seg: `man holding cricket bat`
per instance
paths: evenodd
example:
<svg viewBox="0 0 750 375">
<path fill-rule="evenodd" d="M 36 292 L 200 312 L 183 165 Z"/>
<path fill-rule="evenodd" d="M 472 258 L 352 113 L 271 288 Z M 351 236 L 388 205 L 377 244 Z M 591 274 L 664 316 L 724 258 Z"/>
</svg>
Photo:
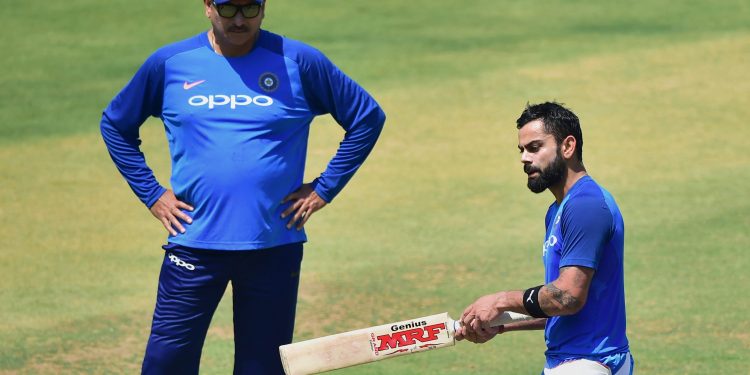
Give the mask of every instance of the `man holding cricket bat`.
<svg viewBox="0 0 750 375">
<path fill-rule="evenodd" d="M 542 254 L 545 271 L 545 284 L 522 291 L 503 291 L 481 297 L 466 308 L 461 318 L 463 326 L 456 331 L 456 340 L 466 339 L 475 343 L 483 343 L 502 333 L 520 330 L 544 330 L 547 347 L 544 375 L 628 375 L 633 373 L 634 361 L 630 354 L 626 330 L 623 266 L 624 254 L 624 226 L 622 216 L 612 196 L 588 176 L 582 160 L 583 139 L 578 117 L 559 103 L 548 103 L 527 106 L 517 121 L 521 161 L 528 178 L 527 186 L 534 194 L 550 189 L 555 199 L 545 217 L 546 234 Z M 538 319 L 492 327 L 490 322 L 505 311 L 527 314 Z"/>
<path fill-rule="evenodd" d="M 378 104 L 362 87 L 343 73 L 319 51 L 307 45 L 261 29 L 268 2 L 261 0 L 203 0 L 203 9 L 212 26 L 207 31 L 155 51 L 105 110 L 101 122 L 101 131 L 113 161 L 138 197 L 169 233 L 162 263 L 152 327 L 141 371 L 146 374 L 197 374 L 203 345 L 211 318 L 229 283 L 232 282 L 235 344 L 234 374 L 283 374 L 278 347 L 292 341 L 301 261 L 306 237 L 303 226 L 341 191 L 368 156 L 380 134 L 386 117 Z M 330 113 L 346 132 L 337 152 L 323 172 L 311 182 L 303 182 L 310 124 L 314 117 Z M 158 117 L 164 124 L 172 161 L 171 190 L 157 182 L 140 149 L 139 128 L 149 116 Z"/>
</svg>

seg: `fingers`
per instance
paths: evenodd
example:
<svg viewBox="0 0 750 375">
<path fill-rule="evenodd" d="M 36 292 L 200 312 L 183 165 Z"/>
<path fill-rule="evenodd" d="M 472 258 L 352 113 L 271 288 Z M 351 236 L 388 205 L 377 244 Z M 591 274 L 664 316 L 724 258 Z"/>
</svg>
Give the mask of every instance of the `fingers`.
<svg viewBox="0 0 750 375">
<path fill-rule="evenodd" d="M 470 342 L 475 343 L 480 343 L 482 342 L 479 337 L 478 332 L 474 330 L 469 326 L 463 326 L 461 331 L 461 335 L 462 339 L 465 339 Z"/>
<path fill-rule="evenodd" d="M 472 304 L 467 307 L 462 314 L 461 323 L 461 328 L 456 331 L 456 340 L 461 340 L 465 339 L 468 341 L 475 343 L 481 343 L 475 325 L 477 321 L 476 318 L 475 306 Z"/>
<path fill-rule="evenodd" d="M 177 236 L 177 233 L 174 228 L 173 228 L 169 219 L 165 217 L 162 217 L 160 221 L 161 221 L 166 230 L 173 236 Z"/>
<path fill-rule="evenodd" d="M 192 222 L 192 218 L 185 213 L 180 209 L 176 207 L 170 211 L 174 217 L 183 221 L 189 224 L 193 223 Z M 187 205 L 182 202 L 178 202 L 185 206 L 189 207 L 191 208 L 182 208 L 192 211 L 192 207 L 191 207 Z M 178 220 L 178 224 L 181 228 L 183 226 L 181 225 Z M 181 232 L 184 233 L 184 230 Z"/>
<path fill-rule="evenodd" d="M 177 199 L 171 190 L 167 190 L 150 209 L 151 213 L 162 223 L 165 228 L 172 236 L 176 236 L 178 233 L 185 233 L 185 228 L 182 223 L 184 222 L 190 224 L 192 223 L 192 218 L 181 210 L 193 211 L 194 208 L 190 205 Z"/>
<path fill-rule="evenodd" d="M 454 338 L 456 341 L 460 341 L 464 340 L 465 336 L 463 327 L 459 327 L 455 332 L 454 334 Z"/>
<path fill-rule="evenodd" d="M 323 199 L 319 197 L 309 184 L 305 184 L 296 191 L 284 198 L 282 204 L 290 201 L 294 201 L 287 209 L 282 212 L 281 218 L 285 218 L 292 216 L 286 225 L 287 229 L 291 229 L 296 223 L 296 229 L 301 230 L 312 215 L 314 213 L 319 210 L 327 204 Z"/>
<path fill-rule="evenodd" d="M 194 209 L 192 206 L 182 201 L 177 200 L 176 207 L 180 209 L 184 209 L 189 211 L 193 211 Z"/>
<path fill-rule="evenodd" d="M 490 326 L 491 320 L 495 317 L 496 313 L 496 312 L 489 310 L 483 310 L 478 312 L 476 317 L 477 323 L 480 326 L 484 328 L 488 328 Z"/>
<path fill-rule="evenodd" d="M 483 343 L 488 341 L 495 337 L 498 333 L 498 329 L 496 328 L 491 327 L 487 328 L 481 328 L 478 330 L 476 332 L 477 339 L 479 343 Z"/>
<path fill-rule="evenodd" d="M 169 221 L 171 225 L 172 228 L 176 228 L 180 233 L 185 233 L 185 229 L 182 224 L 178 218 L 178 217 L 173 214 L 169 216 Z M 177 234 L 172 234 L 175 235 Z"/>
<path fill-rule="evenodd" d="M 281 218 L 285 218 L 290 215 L 296 211 L 298 211 L 300 207 L 304 204 L 304 200 L 298 199 L 291 205 L 282 213 Z M 290 225 L 288 225 L 287 228 L 290 228 Z"/>
<path fill-rule="evenodd" d="M 480 326 L 486 328 L 490 326 L 491 322 L 498 314 L 503 312 L 498 310 L 498 293 L 493 293 L 480 297 L 470 305 L 465 311 L 462 318 L 462 322 L 466 325 L 470 324 L 476 329 L 480 327 Z"/>
<path fill-rule="evenodd" d="M 500 328 L 489 326 L 492 316 L 492 309 L 487 307 L 487 295 L 478 299 L 466 308 L 462 314 L 461 321 L 462 325 L 461 329 L 456 331 L 456 340 L 465 340 L 475 343 L 483 343 L 488 341 L 494 337 L 500 332 Z"/>
<path fill-rule="evenodd" d="M 298 190 L 296 191 L 291 193 L 284 198 L 281 203 L 283 204 L 293 200 L 296 200 L 300 198 L 301 196 L 300 191 Z"/>
<path fill-rule="evenodd" d="M 475 315 L 474 308 L 474 304 L 467 306 L 462 315 L 461 322 L 465 325 L 466 325 L 470 324 L 472 320 L 474 320 L 476 313 Z"/>
<path fill-rule="evenodd" d="M 156 211 L 154 214 L 162 223 L 167 230 L 172 236 L 176 236 L 178 231 L 181 233 L 185 233 L 186 230 L 182 224 L 181 220 L 188 223 L 188 224 L 192 223 L 192 218 L 191 218 L 177 208 L 170 209 L 166 207 L 164 207 Z"/>
<path fill-rule="evenodd" d="M 178 234 L 177 231 L 180 233 L 185 233 L 185 229 L 177 217 L 165 210 L 160 210 L 153 214 L 158 218 L 165 228 L 172 236 L 176 236 Z"/>
<path fill-rule="evenodd" d="M 306 200 L 302 200 L 297 209 L 294 215 L 287 225 L 287 229 L 291 229 L 295 222 L 296 224 L 297 222 L 296 229 L 301 230 L 312 214 L 318 210 L 315 206 Z"/>
<path fill-rule="evenodd" d="M 306 199 L 298 211 L 299 217 L 297 221 L 298 224 L 296 229 L 300 231 L 312 215 L 326 204 L 314 193 Z M 297 215 L 294 217 L 297 218 Z"/>
<path fill-rule="evenodd" d="M 307 221 L 314 211 L 313 209 L 307 209 L 303 208 L 303 209 L 298 210 L 298 214 L 295 215 L 296 222 L 298 223 L 296 228 L 298 231 L 302 229 L 304 225 Z"/>
<path fill-rule="evenodd" d="M 500 329 L 496 327 L 483 328 L 481 327 L 475 328 L 471 325 L 467 325 L 456 331 L 455 339 L 459 341 L 465 339 L 468 341 L 479 344 L 484 343 L 492 339 L 499 333 Z M 476 322 L 476 319 L 472 321 L 472 322 Z"/>
</svg>

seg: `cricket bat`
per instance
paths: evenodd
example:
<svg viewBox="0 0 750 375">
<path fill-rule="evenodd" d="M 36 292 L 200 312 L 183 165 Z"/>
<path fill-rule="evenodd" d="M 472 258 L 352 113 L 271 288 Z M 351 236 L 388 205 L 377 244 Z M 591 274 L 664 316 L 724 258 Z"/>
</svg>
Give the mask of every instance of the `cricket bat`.
<svg viewBox="0 0 750 375">
<path fill-rule="evenodd" d="M 450 318 L 447 312 L 434 315 L 346 332 L 281 346 L 279 348 L 284 370 L 287 375 L 298 375 L 313 374 L 423 351 L 455 345 L 455 332 L 461 323 Z M 492 327 L 533 319 L 529 316 L 511 312 L 505 312 L 491 322 Z"/>
</svg>

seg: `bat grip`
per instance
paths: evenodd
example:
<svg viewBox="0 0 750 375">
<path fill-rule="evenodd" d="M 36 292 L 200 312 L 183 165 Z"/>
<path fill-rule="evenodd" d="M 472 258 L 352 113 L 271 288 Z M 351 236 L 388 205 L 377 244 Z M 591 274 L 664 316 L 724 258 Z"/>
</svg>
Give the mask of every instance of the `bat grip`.
<svg viewBox="0 0 750 375">
<path fill-rule="evenodd" d="M 535 319 L 533 317 L 526 315 L 514 312 L 506 311 L 499 315 L 490 322 L 490 327 L 495 327 L 507 324 L 524 321 Z M 462 324 L 460 320 L 456 320 L 454 323 L 454 331 L 461 327 Z"/>
</svg>

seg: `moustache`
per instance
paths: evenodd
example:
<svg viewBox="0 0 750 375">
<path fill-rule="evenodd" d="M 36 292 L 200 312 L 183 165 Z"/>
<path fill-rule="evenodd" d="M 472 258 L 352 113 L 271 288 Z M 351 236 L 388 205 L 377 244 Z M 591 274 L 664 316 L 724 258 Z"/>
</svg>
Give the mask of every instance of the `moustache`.
<svg viewBox="0 0 750 375">
<path fill-rule="evenodd" d="M 524 171 L 527 175 L 532 173 L 537 172 L 541 174 L 542 170 L 540 168 L 533 166 L 529 164 L 527 164 L 523 166 Z"/>
</svg>

